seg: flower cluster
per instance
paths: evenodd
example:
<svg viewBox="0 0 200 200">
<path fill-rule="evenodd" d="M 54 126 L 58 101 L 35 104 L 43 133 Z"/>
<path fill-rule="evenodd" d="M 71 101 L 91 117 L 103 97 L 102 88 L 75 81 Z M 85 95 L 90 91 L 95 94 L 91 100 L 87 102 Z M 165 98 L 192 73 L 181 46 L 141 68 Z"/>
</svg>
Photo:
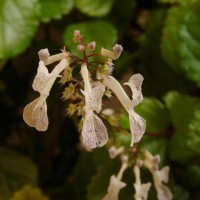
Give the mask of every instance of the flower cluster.
<svg viewBox="0 0 200 200">
<path fill-rule="evenodd" d="M 130 99 L 119 82 L 112 76 L 113 66 L 114 65 L 112 61 L 119 58 L 123 50 L 122 46 L 117 44 L 114 46 L 112 51 L 102 48 L 99 54 L 95 53 L 87 55 L 88 50 L 90 52 L 95 51 L 96 43 L 93 41 L 87 44 L 83 43 L 83 37 L 78 30 L 74 30 L 74 42 L 78 43 L 77 48 L 78 51 L 82 52 L 83 58 L 74 55 L 64 49 L 61 53 L 54 55 L 50 55 L 48 49 L 43 49 L 39 51 L 39 66 L 32 86 L 35 91 L 39 92 L 40 96 L 30 103 L 24 108 L 23 116 L 24 120 L 29 126 L 34 127 L 39 131 L 46 131 L 48 127 L 47 105 L 46 100 L 54 83 L 58 77 L 61 77 L 60 82 L 63 85 L 67 85 L 63 93 L 62 100 L 72 100 L 66 112 L 70 116 L 76 114 L 81 117 L 82 140 L 85 146 L 90 149 L 101 147 L 107 143 L 108 139 L 108 131 L 101 118 L 97 114 L 101 113 L 102 105 L 102 99 L 104 95 L 111 96 L 109 91 L 112 91 L 120 101 L 122 105 L 128 113 L 130 122 L 130 131 L 132 136 L 131 145 L 140 141 L 145 131 L 146 124 L 144 119 L 137 114 L 134 110 L 134 107 L 140 103 L 143 99 L 141 89 L 143 78 L 140 74 L 136 74 L 131 77 L 128 82 L 123 84 L 129 86 L 132 92 L 132 98 Z M 72 75 L 74 67 L 80 67 L 80 70 L 82 81 Z M 47 70 L 47 65 L 51 64 L 57 62 L 59 63 L 54 68 L 51 73 Z M 98 55 L 105 59 L 98 61 L 89 61 L 89 59 Z M 96 70 L 94 75 L 88 68 L 91 67 Z"/>
<path fill-rule="evenodd" d="M 34 127 L 39 131 L 46 131 L 48 127 L 47 105 L 46 100 L 49 95 L 49 93 L 57 77 L 59 77 L 61 72 L 70 64 L 70 59 L 67 53 L 61 53 L 56 55 L 50 56 L 50 55 L 47 49 L 41 49 L 38 54 L 40 59 L 39 64 L 37 71 L 37 73 L 34 79 L 33 84 L 32 86 L 35 91 L 39 92 L 40 96 L 30 103 L 24 108 L 23 117 L 24 120 L 29 126 Z M 52 63 L 56 62 L 57 61 L 61 61 L 56 66 L 50 74 L 46 66 Z"/>
<path fill-rule="evenodd" d="M 159 168 L 160 157 L 159 155 L 153 156 L 149 151 L 145 151 L 143 156 L 146 158 L 142 160 L 138 158 L 135 160 L 134 165 L 128 157 L 130 157 L 130 155 L 126 153 L 125 154 L 125 149 L 122 147 L 117 148 L 113 146 L 108 150 L 110 158 L 114 158 L 119 155 L 121 156 L 122 165 L 120 170 L 117 176 L 111 174 L 110 181 L 108 188 L 108 192 L 104 198 L 102 199 L 105 200 L 118 200 L 119 191 L 125 187 L 126 187 L 126 183 L 121 180 L 124 172 L 127 168 L 132 166 L 132 163 L 133 165 L 133 171 L 135 179 L 135 183 L 133 185 L 135 189 L 135 191 L 133 199 L 138 200 L 147 200 L 148 196 L 148 193 L 151 187 L 151 183 L 150 182 L 146 183 L 142 183 L 141 179 L 141 175 L 140 168 L 143 167 L 147 168 L 150 172 L 152 174 L 153 178 L 154 185 L 157 192 L 157 199 L 160 200 L 171 200 L 173 196 L 169 188 L 165 185 L 163 183 L 167 184 L 169 177 L 169 167 L 167 166 L 163 167 L 160 171 Z M 130 160 L 129 164 L 128 162 Z"/>
<path fill-rule="evenodd" d="M 168 181 L 169 167 L 167 166 L 159 170 L 160 157 L 151 155 L 147 150 L 140 156 L 139 146 L 133 144 L 140 142 L 146 128 L 146 121 L 134 111 L 135 106 L 143 101 L 142 88 L 143 78 L 141 74 L 133 74 L 130 78 L 124 85 L 129 86 L 132 93 L 131 97 L 129 97 L 119 82 L 112 75 L 114 68 L 113 61 L 119 58 L 123 50 L 122 46 L 117 44 L 113 47 L 112 51 L 104 48 L 98 53 L 94 52 L 97 44 L 93 41 L 87 44 L 83 42 L 83 37 L 78 30 L 75 30 L 73 39 L 77 46 L 77 50 L 82 53 L 82 58 L 63 49 L 61 53 L 54 55 L 50 55 L 48 49 L 43 49 L 39 51 L 39 65 L 32 86 L 35 91 L 39 92 L 39 97 L 34 100 L 24 108 L 23 116 L 24 120 L 29 126 L 34 127 L 39 131 L 46 131 L 48 127 L 47 105 L 46 100 L 50 93 L 50 91 L 57 78 L 60 77 L 59 83 L 65 88 L 62 94 L 62 100 L 67 101 L 67 116 L 76 116 L 79 121 L 78 128 L 81 133 L 81 146 L 90 151 L 95 148 L 103 146 L 108 143 L 107 147 L 109 148 L 108 152 L 111 159 L 115 159 L 118 155 L 121 159 L 121 167 L 117 175 L 111 175 L 107 191 L 102 200 L 118 200 L 118 196 L 120 192 L 127 184 L 122 180 L 125 170 L 129 168 L 133 169 L 133 173 L 135 177 L 135 181 L 133 185 L 135 191 L 133 199 L 138 200 L 147 200 L 149 191 L 151 187 L 151 183 L 142 183 L 140 175 L 141 175 L 140 169 L 144 167 L 148 169 L 152 175 L 155 188 L 157 192 L 157 196 L 158 200 L 172 200 L 172 194 L 169 188 L 165 185 Z M 119 129 L 116 120 L 115 115 L 113 110 L 108 108 L 102 110 L 102 100 L 104 96 L 111 98 L 113 92 L 128 114 L 130 127 L 131 140 L 130 144 L 131 148 L 128 149 L 124 146 L 114 144 L 111 138 L 108 144 L 109 136 L 109 132 L 105 123 Z M 54 69 L 49 73 L 47 66 L 56 62 Z M 73 76 L 74 67 L 80 71 L 80 75 Z"/>
</svg>

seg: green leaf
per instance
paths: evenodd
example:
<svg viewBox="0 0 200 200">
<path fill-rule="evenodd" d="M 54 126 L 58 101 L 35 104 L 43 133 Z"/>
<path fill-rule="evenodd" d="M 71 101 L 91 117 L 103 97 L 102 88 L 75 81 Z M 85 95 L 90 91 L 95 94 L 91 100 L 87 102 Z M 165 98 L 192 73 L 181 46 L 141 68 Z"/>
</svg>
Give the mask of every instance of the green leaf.
<svg viewBox="0 0 200 200">
<path fill-rule="evenodd" d="M 7 200 L 13 193 L 15 191 L 27 184 L 32 185 L 36 185 L 37 181 L 37 172 L 36 167 L 30 159 L 12 150 L 2 147 L 0 147 L 0 188 L 1 200 Z"/>
<path fill-rule="evenodd" d="M 169 115 L 168 111 L 164 105 L 160 101 L 155 98 L 147 98 L 145 97 L 142 103 L 135 107 L 135 111 L 145 119 L 147 124 L 146 131 L 149 132 L 161 132 L 165 130 L 169 124 Z M 129 119 L 128 114 L 122 113 L 120 116 L 119 122 L 121 127 L 127 129 L 129 129 Z"/>
<path fill-rule="evenodd" d="M 200 167 L 196 165 L 192 166 L 191 166 L 184 170 L 182 180 L 183 178 L 183 182 L 187 187 L 192 188 L 199 188 L 200 186 Z"/>
<path fill-rule="evenodd" d="M 48 22 L 52 19 L 59 19 L 64 15 L 69 13 L 73 7 L 73 0 L 40 0 L 41 8 L 41 20 L 44 22 Z"/>
<path fill-rule="evenodd" d="M 200 155 L 200 151 L 199 147 L 200 143 L 200 126 L 199 128 L 200 120 L 200 99 L 192 97 L 186 95 L 182 95 L 177 93 L 169 93 L 165 98 L 168 102 L 169 105 L 170 103 L 170 115 L 172 123 L 174 127 L 174 133 L 170 139 L 169 146 L 169 150 L 170 158 L 179 162 L 184 163 Z"/>
<path fill-rule="evenodd" d="M 170 139 L 168 148 L 169 150 L 169 155 L 171 160 L 173 161 L 177 161 L 181 163 L 185 163 L 187 162 L 189 158 L 193 157 L 193 153 L 190 149 L 187 144 L 187 140 L 186 139 L 188 132 L 180 132 L 176 131 L 172 136 Z"/>
<path fill-rule="evenodd" d="M 174 185 L 172 188 L 173 198 L 173 200 L 188 200 L 189 198 L 189 192 L 182 187 L 178 185 Z"/>
<path fill-rule="evenodd" d="M 104 16 L 108 14 L 112 6 L 113 2 L 113 0 L 81 0 L 75 0 L 75 4 L 76 8 L 80 10 L 83 13 L 89 16 L 95 17 L 99 17 Z"/>
<path fill-rule="evenodd" d="M 72 52 L 77 54 L 77 45 L 73 40 L 73 34 L 74 30 L 80 30 L 81 34 L 85 35 L 84 36 L 84 42 L 87 43 L 91 42 L 92 41 L 96 41 L 96 50 L 99 51 L 102 47 L 110 49 L 112 49 L 112 48 L 116 42 L 117 38 L 117 32 L 114 26 L 108 22 L 104 21 L 98 21 L 92 21 L 80 23 L 72 24 L 67 27 L 64 34 L 64 41 L 66 45 Z"/>
<path fill-rule="evenodd" d="M 169 92 L 164 98 L 167 104 L 170 109 L 170 115 L 172 123 L 176 129 L 182 130 L 186 130 L 188 127 L 190 123 L 196 117 L 194 116 L 196 111 L 199 112 L 200 106 L 200 99 L 186 95 L 182 95 L 175 92 Z"/>
<path fill-rule="evenodd" d="M 128 134 L 117 132 L 113 134 L 114 139 L 116 144 L 120 145 L 118 146 L 123 146 L 129 148 L 131 143 L 131 134 Z"/>
<path fill-rule="evenodd" d="M 111 18 L 112 20 L 116 25 L 120 24 L 119 28 L 118 26 L 118 32 L 119 30 L 120 34 L 126 34 L 130 26 L 130 24 L 132 21 L 133 14 L 135 11 L 136 5 L 136 1 L 130 0 L 123 1 L 121 0 L 115 0 L 113 4 L 113 6 L 109 16 L 109 20 Z"/>
<path fill-rule="evenodd" d="M 124 74 L 130 70 L 130 67 L 134 61 L 135 57 L 136 57 L 135 53 L 133 54 L 128 54 L 128 53 L 123 51 L 122 55 L 120 57 L 117 61 L 116 63 L 115 61 L 115 67 L 113 71 L 113 75 L 116 79 L 120 79 L 123 74 Z"/>
<path fill-rule="evenodd" d="M 171 91 L 167 93 L 163 98 L 167 107 L 167 108 L 171 109 L 172 106 L 178 97 L 179 95 L 180 94 L 176 91 Z"/>
<path fill-rule="evenodd" d="M 163 29 L 164 24 L 166 17 L 166 13 L 167 15 L 166 9 L 159 9 L 158 11 L 154 11 L 149 18 L 147 25 L 147 29 L 146 33 L 142 42 L 140 42 L 142 46 L 141 47 L 138 56 L 138 69 L 140 73 L 144 76 L 144 82 L 142 87 L 144 96 L 153 96 L 161 98 L 167 91 L 172 90 L 178 90 L 182 91 L 187 89 L 189 85 L 184 79 L 183 81 L 183 76 L 175 73 L 167 64 L 163 58 L 161 54 L 161 48 L 160 48 Z"/>
<path fill-rule="evenodd" d="M 144 98 L 143 102 L 136 107 L 135 110 L 138 114 L 142 116 L 147 122 L 147 126 L 146 131 L 149 132 L 160 132 L 165 130 L 169 124 L 169 114 L 165 106 L 158 100 L 154 98 Z"/>
<path fill-rule="evenodd" d="M 39 12 L 39 6 L 37 2 L 37 0 L 2 0 L 0 6 L 0 11 L 1 15 L 0 20 L 0 59 L 4 58 L 9 58 L 21 53 L 28 47 L 37 29 L 39 22 L 38 16 Z"/>
<path fill-rule="evenodd" d="M 125 129 L 129 129 L 130 127 L 129 121 L 129 117 L 127 113 L 122 112 L 120 115 L 119 122 L 120 127 L 124 128 Z"/>
<path fill-rule="evenodd" d="M 93 176 L 96 176 L 96 172 L 99 172 L 105 164 L 106 163 L 110 162 L 111 160 L 108 155 L 108 152 L 106 148 L 99 148 L 95 149 L 91 152 L 83 152 L 80 156 L 74 170 L 74 182 L 73 186 L 75 193 L 76 199 L 78 199 L 85 200 L 86 198 L 87 190 L 87 186 L 92 183 L 90 183 Z M 100 180 L 103 181 L 102 184 L 104 184 L 104 181 L 105 180 Z"/>
<path fill-rule="evenodd" d="M 198 0 L 183 0 L 185 1 L 181 0 L 158 0 L 159 2 L 164 3 L 170 3 L 179 4 L 188 5 L 186 4 L 191 3 L 196 1 Z"/>
<path fill-rule="evenodd" d="M 92 154 L 92 159 L 97 169 L 103 164 L 109 161 L 110 159 L 107 148 L 103 148 L 105 147 L 101 148 L 97 148 L 93 150 L 91 154 Z"/>
<path fill-rule="evenodd" d="M 162 49 L 162 53 L 165 60 L 171 67 L 177 71 L 183 72 L 187 78 L 196 82 L 200 87 L 200 53 L 199 49 L 200 41 L 199 31 L 197 27 L 200 22 L 200 15 L 199 11 L 200 7 L 200 1 L 196 1 L 196 2 L 188 4 L 185 6 L 177 6 L 170 9 L 168 15 L 163 32 L 162 44 L 161 45 Z"/>
<path fill-rule="evenodd" d="M 91 178 L 95 171 L 95 167 L 92 158 L 92 153 L 84 152 L 80 155 L 80 156 L 76 165 L 74 169 L 74 183 L 73 185 L 75 193 L 76 199 L 80 199 L 84 200 L 86 199 L 87 187 L 87 186 L 90 182 Z"/>
</svg>

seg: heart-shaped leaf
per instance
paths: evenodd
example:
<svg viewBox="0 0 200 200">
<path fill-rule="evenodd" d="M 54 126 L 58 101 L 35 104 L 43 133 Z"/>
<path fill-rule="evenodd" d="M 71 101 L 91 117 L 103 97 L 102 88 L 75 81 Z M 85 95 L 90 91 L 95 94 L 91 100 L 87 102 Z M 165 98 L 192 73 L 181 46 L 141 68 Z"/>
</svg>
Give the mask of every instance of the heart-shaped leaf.
<svg viewBox="0 0 200 200">
<path fill-rule="evenodd" d="M 39 23 L 39 5 L 37 0 L 1 0 L 0 7 L 0 11 L 1 15 L 0 20 L 0 59 L 13 57 L 14 56 L 22 52 L 27 48 L 30 43 L 32 38 L 36 31 Z"/>
</svg>

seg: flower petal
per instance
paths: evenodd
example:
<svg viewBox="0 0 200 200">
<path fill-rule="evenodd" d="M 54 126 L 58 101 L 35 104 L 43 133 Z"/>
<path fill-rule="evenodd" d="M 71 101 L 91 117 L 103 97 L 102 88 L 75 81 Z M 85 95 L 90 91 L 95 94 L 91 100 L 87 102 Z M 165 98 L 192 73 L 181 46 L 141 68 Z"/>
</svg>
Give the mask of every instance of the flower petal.
<svg viewBox="0 0 200 200">
<path fill-rule="evenodd" d="M 87 109 L 91 111 L 95 111 L 99 113 L 101 109 L 102 105 L 102 98 L 105 91 L 105 86 L 101 85 L 97 85 L 99 86 L 94 87 L 91 92 L 92 93 L 89 93 L 85 91 L 80 91 L 84 94 L 86 101 L 86 105 L 85 105 Z"/>
<path fill-rule="evenodd" d="M 152 174 L 154 183 L 157 193 L 157 199 L 160 200 L 170 200 L 174 197 L 173 196 L 169 188 L 165 185 L 162 183 L 166 183 L 168 182 L 169 168 L 168 166 L 163 167 L 160 171 L 159 168 L 159 163 L 160 159 L 158 155 L 154 156 L 149 152 L 147 151 L 145 151 L 145 155 L 144 166 L 148 168 Z"/>
<path fill-rule="evenodd" d="M 112 175 L 110 179 L 109 188 L 108 186 L 108 191 L 107 195 L 101 200 L 118 200 L 118 195 L 121 189 L 125 187 L 126 185 L 127 184 L 121 181 L 114 175 Z"/>
<path fill-rule="evenodd" d="M 25 106 L 23 113 L 23 118 L 26 123 L 31 127 L 35 127 L 38 131 L 46 131 L 48 127 L 48 123 L 47 108 L 46 100 L 44 100 L 41 104 L 41 97 L 39 97 L 32 102 Z"/>
<path fill-rule="evenodd" d="M 151 186 L 151 183 L 150 182 L 143 184 L 141 184 L 140 169 L 139 165 L 141 164 L 141 160 L 138 160 L 137 164 L 134 167 L 135 181 L 134 185 L 135 191 L 135 196 L 134 194 L 135 200 L 147 200 L 148 196 L 148 192 Z"/>
<path fill-rule="evenodd" d="M 124 85 L 128 85 L 131 89 L 132 92 L 132 96 L 133 106 L 135 106 L 141 102 L 142 102 L 143 98 L 142 91 L 141 93 L 142 88 L 141 88 L 143 80 L 144 80 L 143 76 L 140 74 L 135 74 L 132 76 L 131 77 L 128 82 L 124 83 Z"/>
<path fill-rule="evenodd" d="M 134 187 L 136 192 L 134 196 L 136 200 L 142 199 L 143 200 L 147 200 L 148 196 L 148 193 L 151 186 L 151 183 L 144 183 L 146 184 L 142 184 L 140 185 L 134 184 Z"/>
<path fill-rule="evenodd" d="M 119 58 L 123 50 L 123 47 L 120 45 L 116 44 L 113 48 L 113 51 L 112 51 L 105 49 L 102 47 L 101 51 L 101 55 L 115 60 Z"/>
<path fill-rule="evenodd" d="M 48 70 L 44 64 L 44 63 L 45 62 L 41 61 L 40 60 L 39 65 L 36 76 L 35 76 L 32 86 L 34 90 L 39 92 L 40 94 L 44 94 L 49 95 L 49 91 L 45 91 L 45 89 L 49 81 L 52 77 L 49 73 Z"/>
<path fill-rule="evenodd" d="M 133 144 L 139 142 L 141 139 L 145 131 L 146 125 L 146 121 L 136 113 L 132 110 L 130 112 L 129 110 L 129 114 L 130 128 L 132 136 L 131 142 L 131 146 L 133 146 Z"/>
<path fill-rule="evenodd" d="M 169 178 L 169 169 L 170 171 L 169 166 L 167 166 L 163 167 L 159 172 L 158 170 L 157 175 L 162 182 L 167 183 Z"/>
<path fill-rule="evenodd" d="M 108 135 L 107 130 L 101 119 L 92 112 L 88 113 L 86 113 L 86 117 L 84 121 L 82 132 L 82 135 L 84 144 L 90 148 L 102 147 L 102 146 L 106 144 L 108 139 Z"/>
<path fill-rule="evenodd" d="M 95 103 L 92 103 L 91 101 L 91 105 L 96 112 L 100 112 L 102 105 L 102 98 L 105 91 L 105 86 L 101 85 L 97 86 L 92 89 L 92 96 L 94 97 L 95 101 Z"/>
<path fill-rule="evenodd" d="M 157 190 L 158 195 L 157 193 L 158 200 L 172 200 L 173 198 L 173 196 L 170 190 L 166 185 L 162 184 L 156 185 L 155 183 L 155 186 Z"/>
<path fill-rule="evenodd" d="M 38 54 L 40 61 L 43 61 L 46 65 L 48 62 L 48 58 L 50 55 L 50 54 L 47 48 L 45 49 L 41 49 L 38 53 Z"/>
</svg>

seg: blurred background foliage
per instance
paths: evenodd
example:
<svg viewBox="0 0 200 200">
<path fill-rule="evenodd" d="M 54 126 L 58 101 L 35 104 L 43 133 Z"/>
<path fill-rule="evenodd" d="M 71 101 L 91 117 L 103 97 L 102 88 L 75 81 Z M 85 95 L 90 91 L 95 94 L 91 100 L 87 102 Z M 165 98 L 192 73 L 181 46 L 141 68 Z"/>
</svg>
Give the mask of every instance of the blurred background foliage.
<svg viewBox="0 0 200 200">
<path fill-rule="evenodd" d="M 200 70 L 200 37 L 199 33 L 200 21 L 200 0 L 61 0 L 1 0 L 0 9 L 0 104 L 1 108 L 0 123 L 0 200 L 19 200 L 23 197 L 27 199 L 50 200 L 99 200 L 105 195 L 111 174 L 117 173 L 119 166 L 119 160 L 110 160 L 105 148 L 97 149 L 89 153 L 82 151 L 79 144 L 79 135 L 71 119 L 65 116 L 66 105 L 60 100 L 62 88 L 56 84 L 48 101 L 49 109 L 50 127 L 46 133 L 39 133 L 25 124 L 22 119 L 22 112 L 25 105 L 37 96 L 31 86 L 38 64 L 37 52 L 42 48 L 48 48 L 51 54 L 57 53 L 64 46 L 74 52 L 76 47 L 72 41 L 73 30 L 78 29 L 84 34 L 86 42 L 96 40 L 98 51 L 101 47 L 110 48 L 116 43 L 121 44 L 124 48 L 123 54 L 115 64 L 114 75 L 120 79 L 127 74 L 140 72 L 144 77 L 143 92 L 145 98 L 142 104 L 136 107 L 136 111 L 147 120 L 147 130 L 140 144 L 142 150 L 148 149 L 154 154 L 161 154 L 161 165 L 169 165 L 171 169 L 170 174 L 170 183 L 174 196 L 174 200 L 200 200 Z M 129 185 L 120 192 L 120 199 L 132 199 L 134 191 L 132 184 L 134 180 L 131 170 L 127 170 L 124 178 Z M 118 143 L 125 146 L 129 146 L 131 138 L 117 132 L 111 134 Z M 128 117 L 121 111 L 119 122 L 121 127 L 128 128 Z M 156 199 L 153 190 L 148 199 Z M 149 174 L 145 174 L 144 180 L 148 180 Z"/>
</svg>

